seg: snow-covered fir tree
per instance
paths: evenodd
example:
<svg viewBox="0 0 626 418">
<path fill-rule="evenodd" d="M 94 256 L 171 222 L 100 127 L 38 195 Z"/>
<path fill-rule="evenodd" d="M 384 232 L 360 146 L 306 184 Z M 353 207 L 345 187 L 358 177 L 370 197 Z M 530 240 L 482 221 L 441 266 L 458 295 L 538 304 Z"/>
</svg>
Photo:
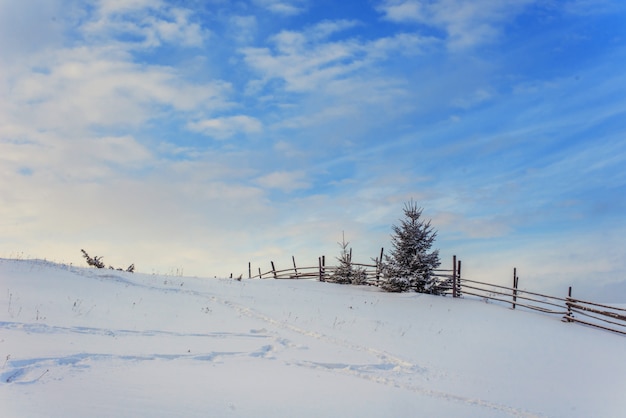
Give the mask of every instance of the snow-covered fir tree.
<svg viewBox="0 0 626 418">
<path fill-rule="evenodd" d="M 412 201 L 404 204 L 404 219 L 400 220 L 400 225 L 393 225 L 392 246 L 391 254 L 385 256 L 385 260 L 382 265 L 383 276 L 385 280 L 381 287 L 385 290 L 395 292 L 403 292 L 413 288 L 416 292 L 426 293 L 441 294 L 443 289 L 432 271 L 440 266 L 439 250 L 430 251 L 435 240 L 437 233 L 428 221 L 421 220 L 422 208 L 418 208 L 415 202 Z"/>
<path fill-rule="evenodd" d="M 341 246 L 341 254 L 337 258 L 339 265 L 327 281 L 344 284 L 364 284 L 366 280 L 366 273 L 364 268 L 358 266 L 354 266 L 352 262 L 352 254 L 348 247 L 349 243 L 345 241 L 345 236 L 344 236 L 341 243 L 337 243 Z"/>
</svg>

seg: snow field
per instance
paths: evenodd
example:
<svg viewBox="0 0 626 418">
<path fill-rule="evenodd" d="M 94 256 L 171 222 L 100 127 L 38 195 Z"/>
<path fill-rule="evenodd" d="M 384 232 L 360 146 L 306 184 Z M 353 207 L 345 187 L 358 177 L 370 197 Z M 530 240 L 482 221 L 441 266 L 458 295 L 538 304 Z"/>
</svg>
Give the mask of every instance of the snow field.
<svg viewBox="0 0 626 418">
<path fill-rule="evenodd" d="M 257 416 L 452 417 L 618 417 L 626 408 L 623 392 L 626 388 L 625 337 L 562 322 L 559 318 L 531 312 L 516 311 L 475 300 L 414 294 L 388 294 L 373 288 L 336 285 L 313 281 L 208 279 L 149 275 L 71 267 L 39 261 L 0 260 L 0 394 L 0 415 L 4 417 L 85 417 Z"/>
</svg>

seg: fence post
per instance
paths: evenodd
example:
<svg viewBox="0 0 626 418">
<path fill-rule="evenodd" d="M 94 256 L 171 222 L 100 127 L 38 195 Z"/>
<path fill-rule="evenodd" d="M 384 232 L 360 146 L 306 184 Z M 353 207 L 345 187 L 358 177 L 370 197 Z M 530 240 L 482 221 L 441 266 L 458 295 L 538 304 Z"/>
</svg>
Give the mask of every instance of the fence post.
<svg viewBox="0 0 626 418">
<path fill-rule="evenodd" d="M 322 261 L 322 257 L 318 257 L 319 273 L 319 281 L 323 282 L 324 281 L 323 274 Z"/>
<path fill-rule="evenodd" d="M 274 278 L 275 280 L 277 277 L 277 275 L 274 263 L 275 262 L 271 261 L 272 271 Z"/>
<path fill-rule="evenodd" d="M 251 273 L 251 262 L 249 262 L 248 265 L 249 278 L 252 278 Z"/>
<path fill-rule="evenodd" d="M 572 287 L 570 286 L 569 285 L 568 294 L 566 305 L 567 307 L 567 312 L 563 318 L 562 320 L 565 322 L 572 322 L 572 317 L 573 317 L 571 304 L 572 300 L 571 295 L 572 297 Z"/>
<path fill-rule="evenodd" d="M 517 294 L 518 282 L 518 278 L 516 272 L 516 268 L 514 268 L 513 273 L 513 298 L 512 309 L 515 309 L 516 307 Z"/>
<path fill-rule="evenodd" d="M 262 279 L 262 274 L 260 266 L 258 269 L 259 273 L 259 279 Z"/>
<path fill-rule="evenodd" d="M 294 268 L 295 276 L 296 280 L 298 277 L 298 273 L 295 260 L 295 256 L 292 255 L 293 264 Z"/>
<path fill-rule="evenodd" d="M 453 255 L 453 260 L 452 265 L 453 263 L 452 276 L 453 298 L 457 298 L 457 264 L 456 255 Z"/>
<path fill-rule="evenodd" d="M 461 260 L 458 260 L 457 273 L 457 286 L 458 284 L 457 293 L 457 297 L 459 297 L 462 295 L 461 286 Z"/>
<path fill-rule="evenodd" d="M 383 255 L 384 247 L 381 247 L 380 257 L 381 258 L 377 259 L 376 276 L 376 286 L 378 286 L 379 285 L 381 270 L 382 265 L 383 261 Z"/>
</svg>

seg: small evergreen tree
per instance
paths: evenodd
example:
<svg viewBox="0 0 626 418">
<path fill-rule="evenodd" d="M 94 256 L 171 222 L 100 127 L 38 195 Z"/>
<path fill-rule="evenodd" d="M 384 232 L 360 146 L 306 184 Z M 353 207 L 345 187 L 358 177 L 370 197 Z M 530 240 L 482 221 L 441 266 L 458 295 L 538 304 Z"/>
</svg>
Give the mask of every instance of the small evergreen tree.
<svg viewBox="0 0 626 418">
<path fill-rule="evenodd" d="M 98 268 L 105 268 L 105 264 L 101 261 L 102 257 L 95 256 L 93 258 L 89 256 L 87 252 L 83 249 L 81 249 L 82 254 L 83 252 L 83 256 L 88 264 L 89 265 Z"/>
<path fill-rule="evenodd" d="M 437 279 L 433 274 L 433 270 L 440 266 L 439 250 L 430 251 L 437 234 L 429 222 L 424 222 L 421 218 L 422 210 L 412 201 L 404 204 L 404 217 L 399 226 L 393 224 L 392 247 L 391 255 L 385 257 L 383 264 L 383 276 L 385 280 L 381 287 L 386 291 L 397 292 L 403 292 L 412 289 L 421 293 L 442 294 L 444 289 L 440 287 Z"/>
<path fill-rule="evenodd" d="M 337 257 L 339 264 L 337 268 L 333 273 L 328 280 L 330 282 L 345 284 L 364 284 L 366 280 L 366 271 L 361 267 L 355 267 L 352 262 L 352 257 L 351 250 L 348 249 L 349 242 L 346 242 L 344 236 L 341 243 L 337 243 L 341 246 L 341 253 L 339 257 Z"/>
<path fill-rule="evenodd" d="M 103 257 L 96 256 L 92 258 L 84 249 L 81 249 L 83 256 L 88 264 L 89 265 L 98 268 L 105 268 L 105 264 L 101 261 Z M 131 264 L 125 271 L 128 272 L 133 273 L 135 268 L 134 264 Z M 124 270 L 122 268 L 118 268 L 115 270 L 124 271 Z M 109 269 L 116 269 L 112 266 L 109 266 Z"/>
</svg>

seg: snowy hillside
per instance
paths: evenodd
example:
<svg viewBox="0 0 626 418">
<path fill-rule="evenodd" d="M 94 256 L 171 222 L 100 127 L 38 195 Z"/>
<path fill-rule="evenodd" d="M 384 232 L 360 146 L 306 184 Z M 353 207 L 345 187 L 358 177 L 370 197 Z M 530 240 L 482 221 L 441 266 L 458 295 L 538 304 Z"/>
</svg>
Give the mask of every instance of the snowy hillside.
<svg viewBox="0 0 626 418">
<path fill-rule="evenodd" d="M 208 279 L 147 275 L 64 266 L 41 261 L 0 260 L 0 417 L 331 417 L 619 417 L 626 411 L 626 337 L 562 322 L 557 318 L 537 313 L 517 311 L 475 300 L 412 294 L 386 294 L 374 288 L 334 285 L 313 281 Z"/>
</svg>

